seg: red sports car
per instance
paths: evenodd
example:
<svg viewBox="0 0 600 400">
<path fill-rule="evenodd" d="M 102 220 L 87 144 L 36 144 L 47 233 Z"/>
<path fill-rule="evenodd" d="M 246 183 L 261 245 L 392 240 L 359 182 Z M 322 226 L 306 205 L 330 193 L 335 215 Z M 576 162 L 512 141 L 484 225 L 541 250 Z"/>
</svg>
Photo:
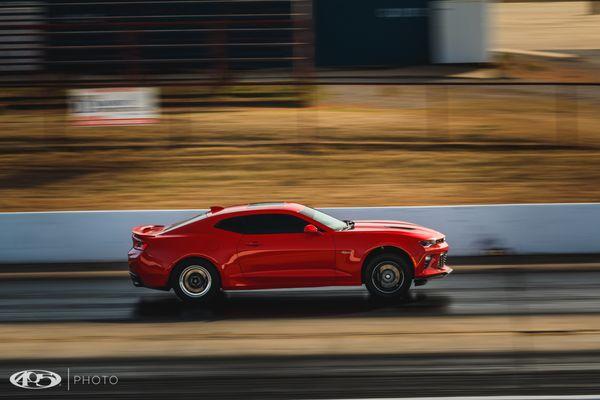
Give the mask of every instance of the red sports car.
<svg viewBox="0 0 600 400">
<path fill-rule="evenodd" d="M 133 229 L 133 247 L 128 254 L 130 273 L 134 285 L 166 290 L 173 289 L 182 300 L 192 302 L 204 302 L 214 297 L 223 290 L 236 290 L 336 286 L 359 286 L 364 284 L 373 296 L 385 298 L 401 297 L 407 293 L 413 282 L 417 285 L 425 284 L 428 279 L 445 276 L 453 270 L 446 265 L 447 244 L 444 235 L 433 230 L 407 222 L 374 220 L 364 221 L 339 220 L 320 211 L 296 203 L 260 203 L 225 208 L 212 206 L 210 211 L 190 219 L 167 227 L 156 225 L 139 226 Z"/>
</svg>

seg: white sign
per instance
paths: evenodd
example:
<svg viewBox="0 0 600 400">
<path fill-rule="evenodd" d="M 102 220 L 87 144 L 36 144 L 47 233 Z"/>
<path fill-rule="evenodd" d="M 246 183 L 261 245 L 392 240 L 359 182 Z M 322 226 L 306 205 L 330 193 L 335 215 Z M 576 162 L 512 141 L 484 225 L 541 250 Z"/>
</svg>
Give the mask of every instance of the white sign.
<svg viewBox="0 0 600 400">
<path fill-rule="evenodd" d="M 159 117 L 159 90 L 155 88 L 143 88 L 113 88 L 91 89 L 77 89 L 69 91 L 70 116 L 74 124 L 87 126 L 108 125 L 127 125 L 156 123 Z"/>
</svg>

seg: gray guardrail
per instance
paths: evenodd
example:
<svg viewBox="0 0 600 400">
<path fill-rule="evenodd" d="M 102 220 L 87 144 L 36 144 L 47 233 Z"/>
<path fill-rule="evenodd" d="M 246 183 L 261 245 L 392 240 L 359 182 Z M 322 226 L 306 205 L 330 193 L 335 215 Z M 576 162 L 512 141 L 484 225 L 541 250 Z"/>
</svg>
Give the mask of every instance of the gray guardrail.
<svg viewBox="0 0 600 400">
<path fill-rule="evenodd" d="M 600 203 L 578 203 L 572 204 L 477 205 L 467 206 L 414 207 L 324 208 L 320 210 L 342 219 L 378 219 L 410 221 L 430 227 L 446 234 L 451 247 L 451 255 L 470 256 L 502 251 L 512 254 L 549 254 L 600 253 L 599 223 L 600 219 Z M 154 211 L 100 211 L 0 213 L 0 263 L 61 263 L 84 262 L 112 262 L 125 261 L 127 252 L 131 245 L 131 228 L 136 225 L 151 224 L 169 224 L 192 216 L 204 210 L 158 210 Z"/>
</svg>

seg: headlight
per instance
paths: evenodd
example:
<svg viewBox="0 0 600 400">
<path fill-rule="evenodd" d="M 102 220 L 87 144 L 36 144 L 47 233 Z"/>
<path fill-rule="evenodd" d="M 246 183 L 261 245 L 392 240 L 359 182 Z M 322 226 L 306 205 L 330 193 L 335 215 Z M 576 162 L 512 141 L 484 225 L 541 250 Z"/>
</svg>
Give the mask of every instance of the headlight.
<svg viewBox="0 0 600 400">
<path fill-rule="evenodd" d="M 437 240 L 435 239 L 426 239 L 428 240 L 424 240 L 420 241 L 420 243 L 423 247 L 427 248 L 432 246 L 436 244 L 437 242 Z"/>
</svg>

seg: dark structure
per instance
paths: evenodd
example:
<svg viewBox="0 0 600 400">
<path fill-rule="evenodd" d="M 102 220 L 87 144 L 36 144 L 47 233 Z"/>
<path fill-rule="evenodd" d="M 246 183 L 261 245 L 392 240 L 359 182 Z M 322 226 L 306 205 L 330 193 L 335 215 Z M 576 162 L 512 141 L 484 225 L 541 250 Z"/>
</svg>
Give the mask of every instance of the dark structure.
<svg viewBox="0 0 600 400">
<path fill-rule="evenodd" d="M 293 2 L 289 0 L 281 1 L 141 1 L 87 2 L 79 1 L 72 5 L 62 0 L 50 0 L 48 4 L 47 59 L 53 69 L 82 65 L 121 70 L 126 69 L 155 70 L 212 68 L 234 68 L 279 67 L 288 66 L 292 60 L 294 40 Z"/>
<path fill-rule="evenodd" d="M 428 63 L 428 0 L 132 0 L 13 0 L 0 3 L 0 71 L 51 71 L 56 72 L 137 74 L 178 72 L 223 71 L 243 69 L 286 68 L 302 72 L 314 66 L 384 66 Z"/>
<path fill-rule="evenodd" d="M 320 66 L 380 66 L 422 64 L 429 63 L 429 52 L 428 0 L 353 0 L 314 0 L 314 10 L 316 33 L 316 63 Z"/>
</svg>

